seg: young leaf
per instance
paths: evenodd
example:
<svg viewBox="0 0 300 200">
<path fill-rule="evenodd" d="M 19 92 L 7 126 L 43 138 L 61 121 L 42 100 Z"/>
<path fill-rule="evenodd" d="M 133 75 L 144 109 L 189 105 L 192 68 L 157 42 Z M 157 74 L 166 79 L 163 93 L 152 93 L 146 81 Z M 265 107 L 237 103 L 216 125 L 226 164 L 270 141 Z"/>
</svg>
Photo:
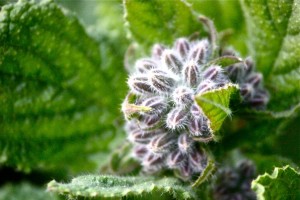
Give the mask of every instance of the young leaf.
<svg viewBox="0 0 300 200">
<path fill-rule="evenodd" d="M 231 115 L 231 111 L 229 107 L 230 99 L 233 94 L 238 90 L 238 86 L 233 84 L 228 84 L 220 88 L 206 92 L 202 94 L 198 94 L 196 97 L 196 101 L 210 121 L 210 128 L 214 131 L 212 132 L 217 132 L 221 127 L 222 124 L 226 117 Z M 214 138 L 217 139 L 219 138 Z"/>
<path fill-rule="evenodd" d="M 23 170 L 33 168 L 76 168 L 78 162 L 81 163 L 79 169 L 93 167 L 88 157 L 89 153 L 93 153 L 97 150 L 106 150 L 110 140 L 114 137 L 112 121 L 114 117 L 111 113 L 118 111 L 114 94 L 110 92 L 110 86 L 106 76 L 101 68 L 102 62 L 97 42 L 89 37 L 77 19 L 69 13 L 50 1 L 42 1 L 38 3 L 33 1 L 20 1 L 14 4 L 9 4 L 1 8 L 0 15 L 0 123 L 1 130 L 0 141 L 1 162 Z"/>
<path fill-rule="evenodd" d="M 299 60 L 300 52 L 300 20 L 299 22 L 300 13 L 299 0 L 291 1 L 281 1 L 269 0 L 267 1 L 251 0 L 246 1 L 241 1 L 243 6 L 248 28 L 249 42 L 249 48 L 259 70 L 262 71 L 265 77 L 265 82 L 271 93 L 271 99 L 269 107 L 273 110 L 280 111 L 287 109 L 300 102 L 300 64 Z"/>
<path fill-rule="evenodd" d="M 291 200 L 295 200 L 300 198 L 300 173 L 298 172 L 294 169 L 288 166 L 287 166 L 280 168 L 276 167 L 271 175 L 266 173 L 263 175 L 258 176 L 257 179 L 252 182 L 252 188 L 256 193 L 259 200 L 270 200 L 274 199 Z"/>
<path fill-rule="evenodd" d="M 189 187 L 183 186 L 181 182 L 174 178 L 169 178 L 155 179 L 151 177 L 121 177 L 105 175 L 98 176 L 90 175 L 82 176 L 75 178 L 68 184 L 58 183 L 54 180 L 48 183 L 48 191 L 68 195 L 70 198 L 75 199 L 78 197 L 84 197 L 88 199 L 97 197 L 100 198 L 110 198 L 133 197 L 138 197 L 142 195 L 151 194 L 158 192 L 171 194 L 173 198 L 180 199 L 193 199 L 195 198 L 194 194 Z"/>
<path fill-rule="evenodd" d="M 169 44 L 179 37 L 188 36 L 195 32 L 199 30 L 201 26 L 196 17 L 192 12 L 190 6 L 183 1 L 179 0 L 169 1 L 163 1 L 155 0 L 151 1 L 133 0 L 124 0 L 125 14 L 125 19 L 131 33 L 135 40 L 142 44 L 149 46 L 156 42 L 160 42 L 165 44 Z"/>
</svg>

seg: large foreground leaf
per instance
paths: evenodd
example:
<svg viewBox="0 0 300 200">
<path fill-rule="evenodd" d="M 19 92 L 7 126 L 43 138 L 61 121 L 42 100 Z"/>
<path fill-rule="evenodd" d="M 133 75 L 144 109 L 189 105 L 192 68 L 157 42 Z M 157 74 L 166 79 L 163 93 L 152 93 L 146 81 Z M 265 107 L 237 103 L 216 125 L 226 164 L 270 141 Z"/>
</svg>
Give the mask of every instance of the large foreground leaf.
<svg viewBox="0 0 300 200">
<path fill-rule="evenodd" d="M 264 0 L 249 0 L 245 1 L 242 1 L 248 26 L 249 40 L 249 46 L 253 57 L 255 58 L 258 69 L 264 73 L 266 80 L 265 82 L 271 93 L 270 109 L 280 111 L 285 110 L 290 108 L 290 106 L 298 104 L 300 101 L 300 47 L 300 13 L 299 0 L 292 1 Z"/>
<path fill-rule="evenodd" d="M 286 167 L 280 168 L 276 167 L 271 175 L 270 174 L 266 174 L 258 176 L 257 179 L 252 182 L 252 188 L 256 193 L 259 200 L 272 200 L 276 199 L 285 200 L 295 200 L 300 199 L 300 174 L 294 169 L 288 166 L 284 166 Z"/>
<path fill-rule="evenodd" d="M 0 188 L 0 200 L 22 200 L 26 199 L 39 200 L 57 200 L 60 198 L 55 194 L 51 194 L 45 191 L 45 189 L 34 186 L 28 183 L 24 183 L 20 184 L 14 184 L 16 185 L 9 184 L 5 185 Z"/>
<path fill-rule="evenodd" d="M 1 162 L 21 169 L 40 168 L 76 168 L 81 170 L 91 166 L 88 155 L 98 150 L 105 150 L 114 135 L 112 123 L 113 115 L 118 109 L 115 105 L 117 92 L 111 93 L 111 89 L 108 81 L 100 66 L 102 64 L 98 44 L 88 36 L 78 20 L 71 14 L 63 10 L 51 1 L 43 1 L 39 3 L 32 1 L 21 1 L 2 7 L 0 14 L 0 142 Z"/>
<path fill-rule="evenodd" d="M 105 175 L 101 176 L 86 175 L 75 178 L 69 183 L 65 184 L 52 181 L 48 184 L 48 190 L 58 193 L 68 195 L 70 199 L 75 199 L 78 197 L 84 197 L 89 199 L 97 197 L 100 198 L 110 198 L 133 197 L 141 197 L 144 195 L 153 195 L 156 193 L 162 194 L 165 193 L 172 195 L 175 199 L 194 199 L 193 192 L 187 187 L 182 185 L 177 179 L 173 178 L 169 178 L 155 179 L 151 177 L 128 177 L 106 176 Z"/>
</svg>

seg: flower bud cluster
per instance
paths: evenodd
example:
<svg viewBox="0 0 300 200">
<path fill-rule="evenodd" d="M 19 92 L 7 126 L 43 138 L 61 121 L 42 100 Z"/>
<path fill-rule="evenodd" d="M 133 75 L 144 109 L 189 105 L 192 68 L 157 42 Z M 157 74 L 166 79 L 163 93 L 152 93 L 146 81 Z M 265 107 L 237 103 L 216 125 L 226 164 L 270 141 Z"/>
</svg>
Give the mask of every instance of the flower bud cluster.
<svg viewBox="0 0 300 200">
<path fill-rule="evenodd" d="M 259 109 L 264 109 L 267 104 L 269 100 L 269 95 L 266 89 L 264 88 L 263 83 L 263 76 L 262 74 L 255 71 L 255 66 L 253 62 L 250 58 L 248 58 L 242 63 L 238 63 L 230 66 L 226 68 L 227 71 L 229 76 L 232 81 L 237 83 L 240 87 L 240 93 L 242 97 L 244 102 L 254 108 Z"/>
<path fill-rule="evenodd" d="M 230 82 L 229 78 L 225 71 L 219 65 L 207 65 L 212 56 L 212 47 L 210 43 L 207 39 L 191 41 L 185 38 L 178 38 L 170 49 L 159 44 L 153 45 L 151 57 L 139 59 L 135 64 L 135 73 L 129 76 L 128 83 L 130 90 L 129 94 L 133 94 L 136 98 L 128 103 L 128 97 L 123 104 L 122 109 L 125 115 L 131 112 L 132 104 L 139 112 L 133 117 L 127 117 L 128 121 L 128 126 L 133 127 L 127 130 L 129 139 L 134 145 L 134 152 L 135 156 L 142 164 L 145 172 L 156 172 L 162 169 L 175 169 L 182 178 L 189 178 L 196 173 L 200 173 L 206 165 L 207 159 L 203 152 L 200 152 L 195 141 L 209 142 L 213 137 L 209 120 L 195 101 L 195 95 L 219 88 Z"/>
<path fill-rule="evenodd" d="M 254 178 L 255 178 L 255 174 L 256 170 L 254 165 L 249 161 L 243 161 L 237 168 L 233 169 L 227 169 L 223 170 L 217 175 L 216 186 L 214 187 L 213 196 L 215 200 L 220 200 L 218 199 L 227 200 L 237 199 L 250 200 L 256 200 L 256 195 L 251 189 L 251 183 Z"/>
<path fill-rule="evenodd" d="M 132 120 L 127 123 L 127 127 L 128 139 L 134 144 L 133 151 L 133 157 L 140 161 L 143 167 L 143 171 L 150 174 L 158 172 L 165 169 L 170 169 L 175 170 L 178 176 L 183 179 L 186 180 L 190 179 L 193 175 L 200 174 L 205 168 L 207 164 L 207 158 L 203 151 L 198 149 L 194 140 L 185 133 L 178 134 L 174 134 L 165 129 L 161 128 L 153 130 L 144 130 L 140 127 L 138 121 Z"/>
</svg>

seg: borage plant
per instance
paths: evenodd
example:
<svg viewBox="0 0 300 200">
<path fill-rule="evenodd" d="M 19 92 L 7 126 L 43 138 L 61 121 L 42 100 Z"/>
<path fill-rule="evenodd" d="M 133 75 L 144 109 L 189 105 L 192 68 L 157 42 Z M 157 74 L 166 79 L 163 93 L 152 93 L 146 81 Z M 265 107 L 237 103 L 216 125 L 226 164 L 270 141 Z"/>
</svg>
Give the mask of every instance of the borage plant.
<svg viewBox="0 0 300 200">
<path fill-rule="evenodd" d="M 300 2 L 276 1 L 201 1 L 185 0 L 159 1 L 123 0 L 123 7 L 121 1 L 31 1 L 21 0 L 17 2 L 7 1 L 1 3 L 0 20 L 0 102 L 0 120 L 1 180 L 0 199 L 63 199 L 120 199 L 124 198 L 147 199 L 300 199 L 299 149 L 300 91 L 300 49 L 299 24 Z M 47 192 L 41 187 L 48 182 Z M 70 176 L 75 177 L 68 183 Z"/>
</svg>

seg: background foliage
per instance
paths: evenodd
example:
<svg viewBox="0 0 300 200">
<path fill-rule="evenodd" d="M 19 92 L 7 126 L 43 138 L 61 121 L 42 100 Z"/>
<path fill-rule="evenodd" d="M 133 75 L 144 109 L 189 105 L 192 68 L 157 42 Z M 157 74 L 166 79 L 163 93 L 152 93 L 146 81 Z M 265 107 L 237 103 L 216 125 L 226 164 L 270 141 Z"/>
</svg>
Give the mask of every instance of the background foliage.
<svg viewBox="0 0 300 200">
<path fill-rule="evenodd" d="M 197 15 L 206 15 L 213 20 L 222 39 L 222 44 L 226 44 L 239 51 L 242 57 L 251 56 L 254 60 L 258 70 L 264 74 L 266 86 L 270 92 L 271 98 L 270 103 L 265 111 L 253 111 L 238 107 L 232 107 L 232 118 L 225 120 L 219 132 L 224 137 L 220 142 L 208 144 L 219 166 L 235 163 L 246 158 L 253 159 L 260 174 L 271 173 L 275 167 L 290 165 L 294 170 L 289 167 L 275 168 L 276 174 L 259 176 L 252 184 L 260 199 L 272 199 L 277 187 L 285 190 L 278 180 L 299 182 L 299 173 L 296 172 L 300 163 L 299 155 L 300 149 L 300 63 L 300 1 L 260 0 L 231 1 L 215 0 L 200 0 L 144 1 L 140 0 L 88 1 L 79 0 L 33 1 L 21 0 L 17 1 L 0 1 L 0 184 L 0 199 L 19 198 L 29 196 L 33 199 L 58 199 L 55 194 L 46 193 L 44 185 L 52 179 L 58 181 L 49 183 L 48 189 L 74 197 L 81 196 L 89 197 L 94 195 L 86 195 L 86 190 L 96 191 L 98 197 L 106 193 L 105 188 L 117 187 L 116 193 L 110 193 L 116 197 L 150 198 L 165 193 L 164 198 L 195 198 L 189 185 L 172 178 L 161 179 L 145 178 L 134 177 L 121 179 L 92 175 L 76 178 L 69 184 L 59 184 L 68 181 L 72 177 L 84 174 L 108 173 L 125 174 L 117 166 L 134 166 L 133 161 L 115 151 L 124 140 L 125 136 L 122 128 L 123 118 L 120 112 L 120 105 L 127 91 L 126 81 L 127 75 L 123 62 L 126 55 L 126 62 L 131 63 L 131 59 L 149 53 L 149 47 L 156 42 L 169 44 L 177 37 L 190 36 L 196 32 L 202 37 L 208 34 L 197 19 Z M 292 197 L 285 196 L 285 192 L 280 193 L 280 199 L 299 199 L 299 188 L 292 186 Z M 197 195 L 208 196 L 205 189 L 196 189 Z M 114 152 L 114 163 L 110 163 L 110 152 Z M 120 187 L 125 191 L 119 191 L 118 184 L 129 188 Z M 154 186 L 147 189 L 145 183 Z M 273 185 L 273 191 L 268 185 Z"/>
</svg>

